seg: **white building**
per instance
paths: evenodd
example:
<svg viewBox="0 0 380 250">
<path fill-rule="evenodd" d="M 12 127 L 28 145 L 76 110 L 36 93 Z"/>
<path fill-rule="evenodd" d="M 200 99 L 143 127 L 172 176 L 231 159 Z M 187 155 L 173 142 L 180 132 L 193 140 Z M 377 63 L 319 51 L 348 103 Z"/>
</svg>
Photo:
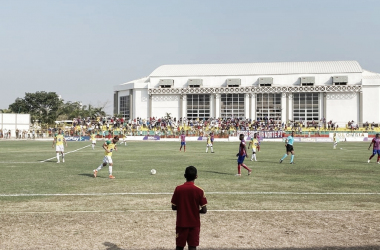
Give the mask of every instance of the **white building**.
<svg viewBox="0 0 380 250">
<path fill-rule="evenodd" d="M 367 121 L 380 123 L 380 74 L 366 71 L 355 61 L 326 61 L 324 62 L 291 62 L 269 63 L 215 64 L 165 65 L 158 67 L 147 77 L 121 84 L 114 87 L 114 113 L 123 115 L 128 118 L 133 119 L 137 117 L 162 117 L 169 113 L 174 117 L 200 118 L 219 117 L 233 117 L 257 119 L 270 118 L 284 122 L 289 120 L 302 121 L 320 120 L 325 117 L 326 121 L 332 120 L 342 126 L 353 120 L 361 124 Z"/>
</svg>

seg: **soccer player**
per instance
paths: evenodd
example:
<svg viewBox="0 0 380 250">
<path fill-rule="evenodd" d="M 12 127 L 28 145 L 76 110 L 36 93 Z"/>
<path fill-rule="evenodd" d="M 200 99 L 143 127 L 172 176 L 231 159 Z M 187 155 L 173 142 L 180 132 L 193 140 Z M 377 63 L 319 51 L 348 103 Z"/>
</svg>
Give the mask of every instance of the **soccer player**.
<svg viewBox="0 0 380 250">
<path fill-rule="evenodd" d="M 113 166 L 112 155 L 113 151 L 117 151 L 117 149 L 116 145 L 119 140 L 119 138 L 120 137 L 116 136 L 111 140 L 113 141 L 108 140 L 103 144 L 103 148 L 105 151 L 105 155 L 103 159 L 103 163 L 96 169 L 93 170 L 93 174 L 95 178 L 97 177 L 97 173 L 105 166 L 108 164 L 109 166 L 109 178 L 111 179 L 115 179 L 115 178 L 112 174 Z"/>
<path fill-rule="evenodd" d="M 241 168 L 242 166 L 246 169 L 248 170 L 248 175 L 250 175 L 252 171 L 252 170 L 245 165 L 244 162 L 245 157 L 248 157 L 246 145 L 244 138 L 244 134 L 240 134 L 239 138 L 241 142 L 240 143 L 239 147 L 239 151 L 237 155 L 235 155 L 239 158 L 237 159 L 238 167 L 238 174 L 235 175 L 241 177 Z"/>
<path fill-rule="evenodd" d="M 260 144 L 261 144 L 260 140 L 260 136 L 256 133 L 256 138 L 258 142 L 258 144 L 256 148 L 258 153 L 259 151 L 260 153 Z"/>
<path fill-rule="evenodd" d="M 211 140 L 211 134 L 213 133 L 210 133 L 207 137 L 206 152 L 207 153 L 208 153 L 208 149 L 210 146 L 211 152 L 212 153 L 214 153 L 213 148 L 213 144 Z"/>
<path fill-rule="evenodd" d="M 62 132 L 62 130 L 60 127 L 57 134 L 56 133 L 53 142 L 52 148 L 54 148 L 54 144 L 56 147 L 56 153 L 57 163 L 60 163 L 60 153 L 62 156 L 62 162 L 65 162 L 64 157 L 64 143 L 67 148 L 67 143 Z"/>
<path fill-rule="evenodd" d="M 336 135 L 336 133 L 334 133 L 333 136 L 333 140 L 334 144 L 333 149 L 336 149 L 337 144 L 338 146 L 339 139 Z"/>
<path fill-rule="evenodd" d="M 252 152 L 251 161 L 257 161 L 256 155 L 256 151 L 259 144 L 259 142 L 257 138 L 257 133 L 254 133 L 254 135 L 251 139 L 248 146 L 248 150 L 251 146 L 252 148 Z"/>
<path fill-rule="evenodd" d="M 210 134 L 211 143 L 213 146 L 214 138 L 214 134 L 212 131 Z"/>
<path fill-rule="evenodd" d="M 280 163 L 282 163 L 285 158 L 291 153 L 291 159 L 290 164 L 294 164 L 294 150 L 293 146 L 294 142 L 294 130 L 293 132 L 292 130 L 291 135 L 289 135 L 285 141 L 286 152 L 282 158 L 280 159 Z"/>
<path fill-rule="evenodd" d="M 206 214 L 207 210 L 207 200 L 202 189 L 194 184 L 194 182 L 197 177 L 197 170 L 193 165 L 186 168 L 184 176 L 187 180 L 184 184 L 177 186 L 171 199 L 172 209 L 177 211 L 176 228 L 176 250 L 183 250 L 187 242 L 189 250 L 196 250 L 196 247 L 199 246 L 200 225 L 200 214 Z"/>
<path fill-rule="evenodd" d="M 369 164 L 371 160 L 376 154 L 378 154 L 377 161 L 378 164 L 380 164 L 380 140 L 379 136 L 380 136 L 379 134 L 376 134 L 375 138 L 373 138 L 368 148 L 369 151 L 371 147 L 373 144 L 373 152 L 371 156 L 369 157 L 368 162 Z"/>
<path fill-rule="evenodd" d="M 90 137 L 91 138 L 92 144 L 92 148 L 94 151 L 94 149 L 96 142 L 96 135 L 93 130 Z"/>
<path fill-rule="evenodd" d="M 180 152 L 183 146 L 184 148 L 184 153 L 186 150 L 186 136 L 184 131 L 183 130 L 180 136 L 181 143 L 180 150 Z"/>
</svg>

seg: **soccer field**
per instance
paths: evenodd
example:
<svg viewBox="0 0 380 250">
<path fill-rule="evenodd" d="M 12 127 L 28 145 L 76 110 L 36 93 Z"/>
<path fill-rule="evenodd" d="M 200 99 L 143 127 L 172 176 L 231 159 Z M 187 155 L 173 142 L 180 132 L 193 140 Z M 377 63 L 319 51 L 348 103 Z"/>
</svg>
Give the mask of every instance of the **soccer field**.
<svg viewBox="0 0 380 250">
<path fill-rule="evenodd" d="M 89 142 L 67 142 L 65 163 L 56 164 L 55 151 L 51 146 L 53 141 L 4 141 L 0 142 L 0 218 L 1 224 L 0 249 L 175 249 L 175 212 L 171 211 L 170 199 L 175 187 L 185 181 L 183 176 L 186 166 L 193 165 L 199 170 L 196 184 L 204 189 L 208 200 L 208 214 L 200 216 L 202 223 L 200 249 L 275 249 L 292 248 L 315 249 L 355 247 L 361 249 L 380 249 L 380 165 L 376 163 L 376 156 L 368 165 L 367 160 L 371 153 L 367 148 L 369 143 L 340 142 L 336 151 L 331 143 L 295 143 L 295 165 L 289 164 L 290 157 L 279 163 L 285 149 L 284 144 L 279 142 L 263 142 L 257 156 L 258 162 L 244 161 L 254 171 L 250 177 L 243 168 L 241 177 L 236 177 L 237 169 L 236 155 L 239 143 L 216 141 L 214 146 L 215 154 L 205 153 L 206 145 L 202 142 L 187 142 L 186 152 L 179 152 L 180 142 L 128 142 L 128 146 L 118 145 L 118 151 L 113 154 L 113 174 L 117 179 L 108 179 L 108 166 L 99 171 L 97 179 L 93 177 L 93 170 L 101 164 L 104 154 L 100 140 L 93 151 Z M 152 168 L 158 170 L 156 175 L 149 174 Z"/>
</svg>

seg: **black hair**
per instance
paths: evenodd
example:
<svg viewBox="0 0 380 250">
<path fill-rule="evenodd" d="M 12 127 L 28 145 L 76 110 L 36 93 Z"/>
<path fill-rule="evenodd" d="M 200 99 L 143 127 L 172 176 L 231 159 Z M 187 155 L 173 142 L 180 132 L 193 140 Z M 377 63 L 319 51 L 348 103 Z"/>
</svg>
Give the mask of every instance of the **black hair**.
<svg viewBox="0 0 380 250">
<path fill-rule="evenodd" d="M 184 175 L 187 181 L 194 181 L 196 179 L 197 175 L 197 170 L 194 166 L 190 166 L 186 168 L 185 173 Z"/>
</svg>

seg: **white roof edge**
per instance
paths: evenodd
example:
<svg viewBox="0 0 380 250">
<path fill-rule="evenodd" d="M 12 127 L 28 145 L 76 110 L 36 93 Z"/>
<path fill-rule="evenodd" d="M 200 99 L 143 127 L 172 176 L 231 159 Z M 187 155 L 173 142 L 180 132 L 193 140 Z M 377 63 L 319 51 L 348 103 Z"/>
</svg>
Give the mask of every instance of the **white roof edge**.
<svg viewBox="0 0 380 250">
<path fill-rule="evenodd" d="M 285 62 L 263 63 L 247 63 L 225 64 L 190 64 L 168 65 L 162 65 L 155 69 L 150 75 L 150 77 L 162 77 L 169 76 L 173 77 L 178 76 L 209 76 L 214 75 L 223 76 L 246 75 L 266 75 L 289 74 L 310 74 L 333 73 L 361 73 L 363 70 L 357 61 L 318 61 L 314 62 Z"/>
</svg>

